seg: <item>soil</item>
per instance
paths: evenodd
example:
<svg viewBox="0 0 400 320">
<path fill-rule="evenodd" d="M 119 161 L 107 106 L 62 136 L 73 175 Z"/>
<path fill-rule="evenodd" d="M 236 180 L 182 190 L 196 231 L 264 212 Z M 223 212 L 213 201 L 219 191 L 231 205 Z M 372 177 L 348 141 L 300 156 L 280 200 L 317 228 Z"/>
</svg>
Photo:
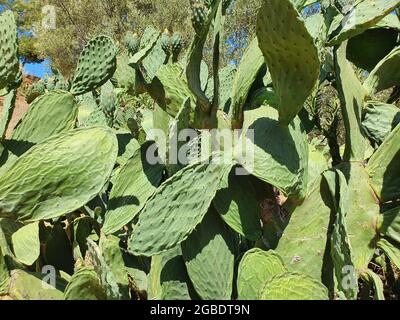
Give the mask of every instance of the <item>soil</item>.
<svg viewBox="0 0 400 320">
<path fill-rule="evenodd" d="M 34 82 L 39 80 L 38 78 L 30 76 L 24 76 L 23 82 L 21 85 L 19 91 L 18 89 L 16 104 L 12 117 L 11 121 L 7 130 L 6 137 L 6 138 L 10 138 L 12 132 L 15 127 L 25 114 L 27 111 L 29 107 L 30 106 L 26 103 L 25 98 L 21 93 L 21 88 L 22 88 L 33 83 Z M 3 109 L 4 97 L 0 97 L 0 115 L 2 115 Z"/>
</svg>

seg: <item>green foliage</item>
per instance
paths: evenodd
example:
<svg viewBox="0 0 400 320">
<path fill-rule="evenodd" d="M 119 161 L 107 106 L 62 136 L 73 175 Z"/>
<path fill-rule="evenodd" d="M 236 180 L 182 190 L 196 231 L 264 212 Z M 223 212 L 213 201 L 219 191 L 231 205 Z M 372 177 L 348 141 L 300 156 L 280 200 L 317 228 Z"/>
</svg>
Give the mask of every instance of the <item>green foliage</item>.
<svg viewBox="0 0 400 320">
<path fill-rule="evenodd" d="M 5 35 L 0 42 L 0 94 L 4 103 L 0 131 L 0 299 L 135 300 L 157 299 L 172 300 L 206 299 L 313 300 L 370 298 L 378 300 L 399 295 L 397 287 L 400 243 L 399 119 L 398 56 L 397 40 L 399 29 L 395 14 L 388 15 L 400 1 L 358 1 L 352 12 L 347 1 L 322 2 L 320 11 L 313 1 L 263 0 L 260 8 L 250 1 L 252 25 L 239 22 L 245 35 L 225 40 L 233 34 L 229 19 L 243 14 L 243 1 L 186 1 L 187 10 L 191 5 L 194 31 L 182 24 L 181 35 L 171 26 L 144 24 L 134 32 L 122 21 L 117 31 L 111 16 L 129 13 L 139 2 L 119 1 L 114 7 L 104 4 L 111 12 L 101 28 L 118 37 L 98 36 L 86 42 L 87 21 L 77 19 L 83 30 L 75 30 L 81 41 L 76 51 L 81 53 L 74 75 L 68 79 L 57 72 L 24 91 L 31 106 L 13 131 L 9 128 L 20 82 L 16 41 L 17 29 L 11 13 L 2 13 L 0 31 Z M 81 16 L 79 9 L 87 7 L 87 3 L 67 2 L 64 10 L 71 10 L 70 18 Z M 243 56 L 224 50 L 232 41 L 239 46 Z M 181 55 L 189 35 L 194 36 L 186 53 Z M 68 36 L 68 23 L 60 19 L 61 28 Z M 236 58 L 228 65 L 221 62 L 231 55 Z M 103 10 L 93 6 L 93 17 Z M 351 25 L 352 13 L 360 17 Z M 157 7 L 154 1 L 143 12 Z"/>
</svg>

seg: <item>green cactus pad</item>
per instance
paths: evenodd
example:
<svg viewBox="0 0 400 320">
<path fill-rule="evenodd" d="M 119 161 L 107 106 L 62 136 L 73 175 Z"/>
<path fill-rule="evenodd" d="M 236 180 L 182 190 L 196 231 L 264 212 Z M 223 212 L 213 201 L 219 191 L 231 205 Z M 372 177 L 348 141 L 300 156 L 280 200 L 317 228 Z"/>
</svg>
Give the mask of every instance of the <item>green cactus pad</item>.
<svg viewBox="0 0 400 320">
<path fill-rule="evenodd" d="M 13 12 L 9 11 L 4 11 L 0 16 L 0 90 L 12 86 L 16 82 L 18 78 L 20 73 L 19 69 L 18 50 L 18 40 L 17 26 L 15 21 Z"/>
<path fill-rule="evenodd" d="M 398 247 L 387 240 L 383 238 L 378 241 L 378 246 L 385 254 L 394 265 L 398 268 L 400 268 L 400 250 Z"/>
<path fill-rule="evenodd" d="M 387 211 L 382 214 L 381 219 L 382 220 L 379 227 L 379 232 L 380 234 L 400 243 L 400 207 L 398 207 Z"/>
<path fill-rule="evenodd" d="M 328 44 L 332 46 L 337 45 L 344 41 L 362 33 L 376 24 L 397 7 L 399 6 L 400 2 L 399 0 L 366 0 L 362 1 L 359 1 L 352 11 L 346 14 L 338 27 L 330 32 Z"/>
<path fill-rule="evenodd" d="M 264 56 L 259 47 L 257 38 L 252 40 L 244 54 L 235 78 L 231 94 L 232 98 L 232 102 L 231 111 L 232 117 L 235 123 L 239 124 L 241 120 L 243 108 L 249 94 L 249 92 L 261 68 L 265 62 Z"/>
<path fill-rule="evenodd" d="M 369 263 L 373 257 L 376 247 L 375 239 L 376 235 L 376 227 L 380 210 L 378 201 L 371 187 L 371 183 L 367 172 L 362 164 L 357 163 L 343 164 L 338 167 L 343 173 L 348 180 L 348 192 L 351 197 L 351 201 L 348 201 L 346 221 L 348 234 L 352 251 L 352 260 L 357 271 L 360 272 L 367 268 Z"/>
<path fill-rule="evenodd" d="M 117 68 L 112 79 L 111 80 L 116 88 L 122 88 L 127 90 L 127 92 L 133 95 L 135 94 L 136 78 L 136 72 L 129 64 L 129 56 L 123 53 L 117 56 Z"/>
<path fill-rule="evenodd" d="M 395 15 L 390 14 L 380 21 L 377 25 L 372 28 L 367 30 L 361 34 L 350 39 L 347 48 L 347 58 L 358 67 L 371 72 L 378 63 L 396 47 L 400 24 L 398 17 Z"/>
<path fill-rule="evenodd" d="M 171 38 L 170 34 L 168 30 L 166 30 L 161 36 L 161 45 L 164 52 L 168 55 L 172 54 L 171 53 L 171 44 L 172 46 Z"/>
<path fill-rule="evenodd" d="M 261 10 L 259 11 L 257 25 L 257 35 L 260 48 L 263 53 L 270 71 L 275 89 L 280 102 L 279 109 L 279 121 L 284 125 L 288 126 L 302 108 L 304 103 L 312 91 L 319 76 L 320 65 L 317 48 L 315 47 L 313 38 L 309 34 L 301 17 L 289 0 L 264 0 Z"/>
<path fill-rule="evenodd" d="M 137 34 L 133 34 L 132 32 L 127 32 L 127 33 L 124 37 L 123 41 L 126 48 L 129 54 L 129 55 L 133 55 L 137 53 L 139 51 L 140 47 L 140 40 Z"/>
<path fill-rule="evenodd" d="M 224 178 L 213 202 L 215 208 L 225 222 L 234 230 L 248 239 L 254 241 L 256 241 L 260 239 L 262 235 L 261 222 L 260 224 L 261 209 L 258 201 L 254 194 L 255 194 L 254 188 L 250 181 L 248 176 L 237 176 L 235 170 L 231 170 Z"/>
<path fill-rule="evenodd" d="M 114 180 L 109 202 L 108 211 L 106 212 L 103 230 L 106 234 L 111 234 L 117 231 L 125 225 L 132 221 L 143 207 L 145 203 L 153 194 L 161 182 L 164 166 L 159 164 L 151 165 L 146 161 L 146 154 L 149 148 L 155 145 L 151 143 L 148 143 L 135 152 L 134 156 L 125 164 Z"/>
<path fill-rule="evenodd" d="M 295 119 L 289 127 L 283 126 L 277 121 L 278 117 L 277 111 L 272 108 L 263 106 L 257 109 L 245 112 L 244 131 L 241 139 L 245 139 L 246 143 L 238 143 L 250 151 L 246 158 L 241 159 L 241 152 L 236 152 L 236 160 L 251 174 L 264 181 L 271 184 L 280 190 L 286 195 L 300 198 L 304 197 L 307 176 L 308 154 L 308 148 L 305 134 L 299 120 Z M 246 136 L 248 130 L 254 130 L 254 139 Z"/>
<path fill-rule="evenodd" d="M 190 90 L 186 81 L 181 64 L 176 63 L 174 64 L 167 64 L 161 66 L 157 73 L 157 77 L 162 85 L 162 89 L 158 86 L 151 86 L 149 92 L 163 109 L 167 111 L 167 113 L 173 117 L 176 117 L 184 101 L 189 97 L 191 101 L 195 102 L 195 98 Z"/>
<path fill-rule="evenodd" d="M 167 56 L 163 49 L 161 44 L 162 42 L 161 37 L 150 52 L 143 60 L 139 67 L 142 75 L 147 84 L 150 84 L 156 76 L 159 69 L 164 63 L 166 60 Z"/>
<path fill-rule="evenodd" d="M 15 162 L 8 171 L 1 176 L 0 183 L 0 217 L 9 217 L 23 221 L 36 221 L 58 217 L 78 209 L 84 205 L 98 194 L 109 177 L 116 161 L 118 144 L 115 134 L 106 128 L 95 127 L 86 129 L 79 129 L 53 137 L 32 148 Z"/>
<path fill-rule="evenodd" d="M 125 265 L 124 259 L 122 251 L 120 247 L 120 240 L 118 237 L 110 235 L 111 236 L 102 236 L 99 244 L 101 252 L 105 262 L 114 276 L 118 286 L 121 293 L 122 299 L 128 300 L 129 296 L 129 281 L 127 269 L 124 267 Z"/>
<path fill-rule="evenodd" d="M 365 140 L 362 128 L 361 120 L 362 116 L 362 111 L 366 94 L 364 89 L 356 75 L 352 66 L 348 61 L 346 57 L 347 42 L 344 42 L 335 52 L 335 64 L 337 88 L 341 104 L 342 112 L 346 130 L 346 145 L 344 155 L 343 157 L 345 161 L 363 161 L 365 154 Z"/>
<path fill-rule="evenodd" d="M 342 172 L 332 170 L 324 173 L 324 177 L 328 184 L 336 214 L 333 224 L 333 228 L 331 236 L 331 255 L 333 263 L 337 286 L 340 292 L 344 293 L 347 299 L 353 300 L 357 299 L 358 289 L 351 286 L 343 285 L 349 275 L 342 271 L 346 268 L 354 268 L 352 252 L 350 245 L 349 235 L 346 220 L 347 211 L 349 199 L 349 192 L 346 179 Z M 353 275 L 356 276 L 355 272 Z"/>
<path fill-rule="evenodd" d="M 177 61 L 179 55 L 182 50 L 183 46 L 183 39 L 181 34 L 176 32 L 172 35 L 171 42 L 171 48 L 174 59 L 174 61 Z"/>
<path fill-rule="evenodd" d="M 370 95 L 375 94 L 389 88 L 400 84 L 400 77 L 396 71 L 400 63 L 400 47 L 396 47 L 383 59 L 379 62 L 371 72 L 368 77 L 364 83 L 365 88 L 366 88 Z"/>
<path fill-rule="evenodd" d="M 189 278 L 183 258 L 180 246 L 179 246 L 159 256 L 152 257 L 151 267 L 149 275 L 149 283 L 148 292 L 150 300 L 196 300 L 198 297 Z"/>
<path fill-rule="evenodd" d="M 112 259 L 106 259 L 102 249 L 100 247 L 104 241 L 104 238 L 102 237 L 100 242 L 100 246 L 88 237 L 87 242 L 88 249 L 86 253 L 86 264 L 93 267 L 100 281 L 101 286 L 106 290 L 107 299 L 114 300 L 118 300 L 126 298 L 126 288 L 121 287 L 118 283 L 118 276 L 121 271 L 121 267 L 115 269 L 111 268 L 114 267 L 114 259 L 121 259 L 121 257 L 115 257 L 115 252 Z M 109 256 L 106 258 L 110 258 Z"/>
<path fill-rule="evenodd" d="M 12 140 L 28 142 L 33 144 L 37 144 L 54 135 L 66 132 L 74 128 L 75 126 L 78 114 L 78 106 L 74 97 L 70 92 L 56 90 L 47 93 L 34 101 L 20 123 L 14 131 L 12 135 Z"/>
<path fill-rule="evenodd" d="M 140 47 L 140 50 L 131 57 L 129 64 L 133 67 L 135 67 L 139 65 L 143 60 L 151 51 L 158 42 L 160 36 L 160 32 L 156 30 L 153 26 L 150 26 L 145 29 L 142 39 Z"/>
<path fill-rule="evenodd" d="M 308 174 L 308 186 L 311 187 L 312 183 L 325 171 L 329 169 L 329 163 L 324 154 L 313 145 L 311 143 L 309 146 L 309 153 Z"/>
<path fill-rule="evenodd" d="M 182 251 L 189 276 L 196 291 L 203 300 L 230 300 L 232 295 L 233 280 L 234 272 L 234 252 L 232 238 L 226 226 L 218 215 L 214 210 L 210 210 L 206 215 L 203 221 L 182 245 Z"/>
<path fill-rule="evenodd" d="M 394 105 L 382 103 L 378 101 L 369 101 L 365 106 L 362 125 L 363 125 L 364 131 L 369 138 L 374 141 L 379 145 L 383 143 L 388 136 L 396 127 L 400 122 L 400 109 Z"/>
<path fill-rule="evenodd" d="M 66 300 L 106 300 L 107 298 L 105 290 L 100 284 L 100 280 L 97 275 L 95 271 L 91 268 L 84 267 L 80 269 L 72 276 L 71 280 L 65 290 L 64 296 Z"/>
<path fill-rule="evenodd" d="M 371 178 L 372 186 L 377 196 L 380 200 L 383 203 L 397 199 L 400 197 L 400 190 L 398 186 L 400 185 L 400 169 L 399 165 L 400 157 L 400 125 L 397 126 L 389 135 L 378 149 L 373 155 L 368 163 L 367 170 Z"/>
<path fill-rule="evenodd" d="M 307 196 L 302 204 L 291 210 L 291 219 L 280 240 L 276 251 L 283 259 L 290 271 L 303 272 L 321 281 L 323 271 L 323 260 L 326 253 L 326 244 L 328 239 L 326 230 L 329 225 L 331 212 L 330 203 L 330 195 L 328 187 L 324 180 L 320 177 L 314 181 Z"/>
<path fill-rule="evenodd" d="M 183 242 L 193 232 L 196 227 L 203 219 L 217 191 L 221 180 L 224 175 L 226 170 L 230 170 L 232 164 L 228 165 L 221 165 L 211 162 L 210 164 L 204 163 L 197 163 L 187 167 L 162 184 L 156 193 L 147 203 L 140 215 L 138 224 L 134 230 L 128 244 L 128 250 L 136 255 L 153 256 L 168 251 Z M 196 181 L 201 181 L 201 183 L 196 183 Z"/>
<path fill-rule="evenodd" d="M 44 282 L 46 274 L 36 273 L 27 272 L 22 270 L 13 270 L 11 273 L 10 285 L 8 289 L 7 295 L 16 300 L 63 300 L 64 298 L 62 290 L 65 288 L 65 281 L 57 277 L 56 284 L 56 288 L 53 287 Z"/>
<path fill-rule="evenodd" d="M 109 37 L 103 36 L 98 36 L 89 42 L 81 53 L 75 73 L 72 81 L 71 92 L 74 95 L 81 95 L 91 91 L 101 86 L 109 80 L 113 75 L 116 69 L 116 57 L 117 51 L 113 41 Z"/>
<path fill-rule="evenodd" d="M 25 226 L 21 228 L 16 232 L 12 236 L 12 240 L 14 252 L 17 259 L 25 265 L 30 266 L 39 258 L 40 252 L 39 223 L 33 223 Z"/>
<path fill-rule="evenodd" d="M 0 247 L 0 297 L 4 294 L 6 294 L 9 283 L 10 277 L 9 273 L 3 254 L 1 246 Z"/>
<path fill-rule="evenodd" d="M 25 99 L 28 104 L 30 104 L 38 97 L 44 94 L 45 94 L 46 90 L 45 85 L 43 81 L 38 81 L 40 82 L 33 83 L 29 88 L 26 94 L 25 95 Z"/>
<path fill-rule="evenodd" d="M 285 274 L 277 275 L 268 281 L 261 293 L 261 300 L 328 300 L 328 289 L 319 282 L 307 275 L 298 273 L 283 273 Z"/>
<path fill-rule="evenodd" d="M 1 115 L 0 124 L 0 139 L 4 139 L 6 135 L 7 131 L 15 106 L 16 99 L 17 97 L 17 91 L 16 89 L 12 89 L 5 97 L 4 101 L 3 110 L 3 114 Z"/>
<path fill-rule="evenodd" d="M 237 281 L 238 295 L 238 300 L 258 300 L 260 292 L 266 282 L 276 275 L 282 274 L 288 271 L 279 255 L 273 251 L 265 251 L 257 248 L 247 251 L 240 262 Z"/>
<path fill-rule="evenodd" d="M 207 17 L 208 11 L 207 7 L 203 4 L 199 2 L 193 2 L 195 3 L 191 6 L 192 14 L 192 24 L 195 31 L 195 32 L 200 33 L 205 24 Z"/>
</svg>

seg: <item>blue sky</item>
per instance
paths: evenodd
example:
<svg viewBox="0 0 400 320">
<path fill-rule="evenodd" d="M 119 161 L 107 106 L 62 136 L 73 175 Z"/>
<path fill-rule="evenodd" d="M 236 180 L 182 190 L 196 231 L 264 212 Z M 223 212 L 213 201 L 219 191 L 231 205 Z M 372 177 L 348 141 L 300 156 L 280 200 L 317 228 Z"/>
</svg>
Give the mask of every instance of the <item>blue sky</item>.
<svg viewBox="0 0 400 320">
<path fill-rule="evenodd" d="M 24 66 L 24 70 L 26 74 L 35 76 L 41 78 L 43 78 L 46 74 L 51 75 L 52 72 L 51 71 L 49 60 L 45 60 L 44 62 L 40 63 L 26 63 Z"/>
</svg>

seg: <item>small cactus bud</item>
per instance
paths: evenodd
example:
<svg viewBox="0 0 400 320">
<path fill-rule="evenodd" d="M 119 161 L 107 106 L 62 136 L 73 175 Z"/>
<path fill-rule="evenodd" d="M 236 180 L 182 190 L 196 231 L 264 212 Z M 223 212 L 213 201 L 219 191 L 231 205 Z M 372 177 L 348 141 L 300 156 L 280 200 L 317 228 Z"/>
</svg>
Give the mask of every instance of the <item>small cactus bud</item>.
<svg viewBox="0 0 400 320">
<path fill-rule="evenodd" d="M 169 29 L 165 29 L 165 30 L 161 37 L 161 45 L 164 52 L 169 56 L 171 53 L 171 39 L 170 34 L 168 30 Z"/>
<path fill-rule="evenodd" d="M 176 32 L 177 33 L 174 33 L 171 39 L 171 48 L 174 62 L 175 61 L 177 61 L 179 55 L 182 50 L 183 46 L 183 40 L 181 34 Z"/>
<path fill-rule="evenodd" d="M 192 23 L 193 27 L 195 30 L 195 32 L 200 32 L 203 27 L 207 17 L 208 11 L 207 6 L 199 2 L 194 2 L 191 7 L 192 11 Z"/>
<path fill-rule="evenodd" d="M 140 40 L 136 32 L 134 35 L 132 32 L 128 32 L 125 36 L 123 41 L 125 46 L 129 53 L 129 54 L 133 55 L 139 51 L 140 47 Z"/>
</svg>

